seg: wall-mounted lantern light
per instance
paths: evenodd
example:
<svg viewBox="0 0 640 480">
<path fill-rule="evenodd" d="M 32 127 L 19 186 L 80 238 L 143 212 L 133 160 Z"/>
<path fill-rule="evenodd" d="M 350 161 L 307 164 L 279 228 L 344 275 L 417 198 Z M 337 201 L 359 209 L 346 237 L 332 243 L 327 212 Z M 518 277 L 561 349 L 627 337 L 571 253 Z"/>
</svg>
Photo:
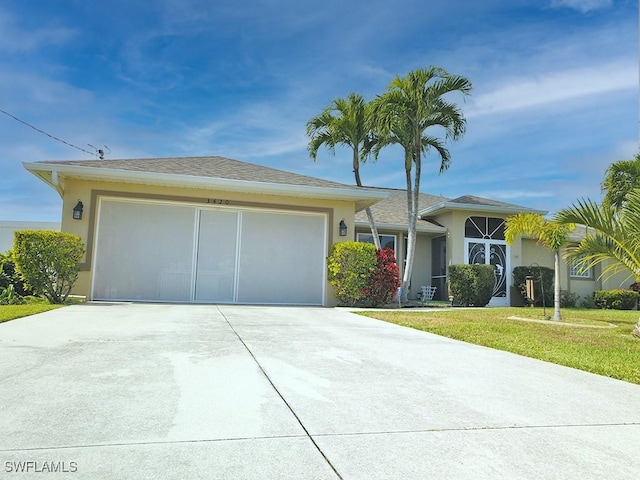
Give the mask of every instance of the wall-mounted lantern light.
<svg viewBox="0 0 640 480">
<path fill-rule="evenodd" d="M 83 204 L 79 199 L 76 205 L 73 209 L 73 219 L 76 220 L 80 220 L 82 219 L 83 211 Z"/>
<path fill-rule="evenodd" d="M 339 235 L 342 236 L 347 236 L 348 227 L 347 226 L 344 220 L 345 219 L 342 219 L 339 224 Z"/>
</svg>

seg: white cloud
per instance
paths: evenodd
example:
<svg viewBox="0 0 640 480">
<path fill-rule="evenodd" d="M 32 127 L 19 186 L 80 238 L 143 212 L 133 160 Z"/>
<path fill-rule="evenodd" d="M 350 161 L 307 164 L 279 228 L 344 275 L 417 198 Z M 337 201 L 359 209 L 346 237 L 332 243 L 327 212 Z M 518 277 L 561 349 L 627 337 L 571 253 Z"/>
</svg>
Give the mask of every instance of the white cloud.
<svg viewBox="0 0 640 480">
<path fill-rule="evenodd" d="M 614 0 L 552 0 L 551 6 L 555 8 L 562 8 L 562 7 L 575 9 L 583 13 L 587 13 L 588 12 L 606 8 L 612 6 Z"/>
<path fill-rule="evenodd" d="M 624 60 L 611 63 L 556 72 L 535 77 L 516 78 L 488 93 L 481 93 L 473 98 L 467 116 L 469 117 L 493 114 L 546 106 L 584 97 L 600 95 L 620 90 L 638 89 L 638 67 L 636 62 Z"/>
<path fill-rule="evenodd" d="M 49 45 L 66 43 L 77 34 L 73 29 L 45 25 L 35 29 L 31 28 L 26 28 L 19 26 L 12 16 L 0 10 L 0 31 L 3 33 L 0 36 L 0 52 L 17 53 L 21 53 L 30 52 Z"/>
</svg>

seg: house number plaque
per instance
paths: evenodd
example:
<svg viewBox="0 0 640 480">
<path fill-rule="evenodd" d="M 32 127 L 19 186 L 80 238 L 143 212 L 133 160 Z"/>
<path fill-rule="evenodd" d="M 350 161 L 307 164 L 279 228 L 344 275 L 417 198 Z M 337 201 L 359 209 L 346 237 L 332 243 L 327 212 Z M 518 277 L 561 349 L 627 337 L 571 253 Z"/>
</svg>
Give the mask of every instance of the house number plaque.
<svg viewBox="0 0 640 480">
<path fill-rule="evenodd" d="M 226 199 L 207 199 L 207 203 L 211 204 L 222 205 L 230 205 L 230 200 Z"/>
</svg>

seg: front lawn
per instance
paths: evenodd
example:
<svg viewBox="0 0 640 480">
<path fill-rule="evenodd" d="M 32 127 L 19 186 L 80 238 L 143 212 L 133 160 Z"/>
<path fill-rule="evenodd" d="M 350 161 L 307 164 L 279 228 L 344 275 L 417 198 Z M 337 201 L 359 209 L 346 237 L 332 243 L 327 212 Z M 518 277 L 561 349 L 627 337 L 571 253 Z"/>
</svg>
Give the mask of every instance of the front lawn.
<svg viewBox="0 0 640 480">
<path fill-rule="evenodd" d="M 47 311 L 61 307 L 62 305 L 55 305 L 47 303 L 31 303 L 33 304 L 15 305 L 0 305 L 0 323 L 11 320 Z"/>
<path fill-rule="evenodd" d="M 631 311 L 583 309 L 562 309 L 564 323 L 576 323 L 584 325 L 600 325 L 613 324 L 617 328 L 585 328 L 558 326 L 549 324 L 507 320 L 511 316 L 543 320 L 543 310 L 539 308 L 532 309 L 524 308 L 496 308 L 436 310 L 427 312 L 395 311 L 374 311 L 358 312 L 366 316 L 460 340 L 506 351 L 635 383 L 640 385 L 640 340 L 630 335 L 634 325 L 638 320 L 639 311 Z M 547 308 L 547 314 L 554 313 Z"/>
</svg>

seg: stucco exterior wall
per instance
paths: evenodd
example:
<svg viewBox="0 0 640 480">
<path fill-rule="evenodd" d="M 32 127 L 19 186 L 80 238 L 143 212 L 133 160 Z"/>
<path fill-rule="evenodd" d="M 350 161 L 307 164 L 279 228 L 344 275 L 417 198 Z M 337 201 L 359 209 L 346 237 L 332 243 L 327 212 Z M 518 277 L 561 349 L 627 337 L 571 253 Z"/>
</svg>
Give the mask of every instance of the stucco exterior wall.
<svg viewBox="0 0 640 480">
<path fill-rule="evenodd" d="M 355 208 L 354 202 L 303 198 L 272 195 L 247 194 L 191 188 L 183 188 L 104 182 L 76 181 L 72 179 L 66 179 L 64 187 L 62 223 L 62 231 L 76 234 L 80 236 L 87 248 L 80 274 L 73 293 L 90 297 L 91 291 L 92 263 L 99 198 L 112 196 L 150 199 L 186 203 L 204 207 L 210 205 L 236 207 L 253 207 L 257 208 L 323 211 L 328 215 L 327 251 L 331 244 L 348 240 L 353 237 Z M 83 201 L 84 211 L 82 220 L 73 220 L 72 211 L 78 200 Z M 327 281 L 325 305 L 335 305 L 336 301 L 331 287 Z M 351 231 L 346 237 L 339 236 L 338 224 L 343 218 Z"/>
</svg>

